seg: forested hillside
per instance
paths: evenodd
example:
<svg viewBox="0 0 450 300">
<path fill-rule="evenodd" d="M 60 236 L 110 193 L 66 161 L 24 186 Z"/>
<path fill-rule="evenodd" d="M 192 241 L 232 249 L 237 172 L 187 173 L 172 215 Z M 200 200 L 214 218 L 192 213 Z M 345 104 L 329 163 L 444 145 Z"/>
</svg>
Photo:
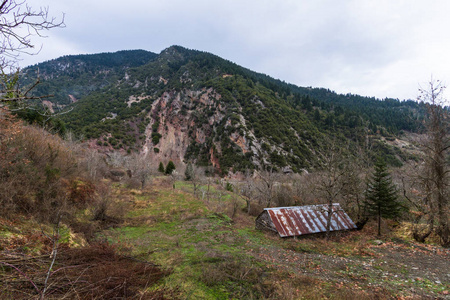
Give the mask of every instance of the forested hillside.
<svg viewBox="0 0 450 300">
<path fill-rule="evenodd" d="M 60 105 L 66 105 L 75 101 L 87 95 L 92 92 L 106 87 L 123 77 L 127 69 L 145 64 L 156 56 L 156 54 L 142 50 L 134 50 L 130 51 L 121 51 L 113 53 L 105 53 L 90 55 L 82 55 L 66 56 L 26 68 L 23 72 L 23 79 L 25 84 L 32 84 L 36 78 L 40 78 L 40 82 L 33 91 L 35 95 L 54 95 L 50 100 L 54 103 Z"/>
<path fill-rule="evenodd" d="M 153 156 L 155 160 L 176 160 L 180 162 L 192 161 L 198 165 L 212 165 L 223 173 L 256 168 L 271 168 L 297 172 L 303 169 L 311 169 L 321 166 L 322 155 L 328 151 L 331 141 L 338 141 L 353 153 L 359 148 L 364 149 L 373 159 L 379 152 L 386 156 L 390 164 L 401 165 L 403 161 L 413 158 L 383 141 L 383 137 L 392 139 L 405 131 L 421 131 L 424 108 L 416 102 L 391 99 L 382 100 L 354 95 L 340 95 L 326 89 L 298 87 L 249 70 L 209 53 L 172 46 L 158 55 L 141 50 L 91 55 L 68 56 L 34 66 L 24 70 L 29 79 L 34 77 L 38 69 L 42 80 L 35 92 L 41 94 L 54 94 L 51 106 L 53 110 L 74 109 L 60 117 L 73 132 L 95 142 L 96 146 L 105 151 L 116 149 L 128 152 L 143 151 Z"/>
</svg>

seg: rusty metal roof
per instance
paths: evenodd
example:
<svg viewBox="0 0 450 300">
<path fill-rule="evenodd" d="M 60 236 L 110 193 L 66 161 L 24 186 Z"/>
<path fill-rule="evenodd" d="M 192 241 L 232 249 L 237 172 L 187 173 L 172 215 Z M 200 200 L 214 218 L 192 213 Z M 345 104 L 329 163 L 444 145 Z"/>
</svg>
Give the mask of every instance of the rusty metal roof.
<svg viewBox="0 0 450 300">
<path fill-rule="evenodd" d="M 274 225 L 281 237 L 296 236 L 315 233 L 326 232 L 327 217 L 328 205 L 324 204 L 325 205 L 316 205 L 292 207 L 265 208 L 269 215 Z M 356 229 L 356 225 L 340 206 L 338 203 L 333 203 L 333 213 L 331 219 L 330 231 Z"/>
</svg>

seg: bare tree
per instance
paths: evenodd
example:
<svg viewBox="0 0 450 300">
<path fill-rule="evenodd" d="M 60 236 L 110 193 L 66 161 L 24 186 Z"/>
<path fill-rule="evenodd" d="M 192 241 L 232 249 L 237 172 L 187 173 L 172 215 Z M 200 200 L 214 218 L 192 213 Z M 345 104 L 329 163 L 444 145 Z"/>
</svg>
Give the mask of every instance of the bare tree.
<svg viewBox="0 0 450 300">
<path fill-rule="evenodd" d="M 440 238 L 441 244 L 446 247 L 450 246 L 449 205 L 449 173 L 450 171 L 448 157 L 450 146 L 450 114 L 448 109 L 444 108 L 445 101 L 443 94 L 445 87 L 439 80 L 435 81 L 432 79 L 428 84 L 426 89 L 419 88 L 420 95 L 419 99 L 425 103 L 427 110 L 427 115 L 426 126 L 427 132 L 425 141 L 422 145 L 425 155 L 424 160 L 425 172 L 422 173 L 422 180 L 426 188 L 427 194 L 425 198 L 428 202 L 431 210 L 435 211 L 437 219 L 437 226 L 436 231 Z"/>
<path fill-rule="evenodd" d="M 414 164 L 406 164 L 396 175 L 401 183 L 403 197 L 405 198 L 410 205 L 410 210 L 408 215 L 413 225 L 412 230 L 413 237 L 415 240 L 423 243 L 431 234 L 434 230 L 435 222 L 435 211 L 433 203 L 429 197 L 431 188 L 428 180 L 423 181 L 423 178 L 428 178 L 427 172 L 430 170 L 424 166 L 426 164 Z"/>
<path fill-rule="evenodd" d="M 273 171 L 273 169 L 268 170 L 260 171 L 255 172 L 258 180 L 256 181 L 254 186 L 257 191 L 260 204 L 264 204 L 267 207 L 271 207 L 275 189 L 276 183 L 279 177 L 278 173 Z"/>
<path fill-rule="evenodd" d="M 126 164 L 129 164 L 128 160 L 130 159 L 128 158 L 118 151 L 113 151 L 106 154 L 106 161 L 110 167 L 116 168 L 125 167 Z"/>
<path fill-rule="evenodd" d="M 168 176 L 171 183 L 173 189 L 177 188 L 176 187 L 176 181 L 177 181 L 181 180 L 182 176 L 183 175 L 179 174 L 177 170 L 173 170 Z"/>
<path fill-rule="evenodd" d="M 330 143 L 326 153 L 323 157 L 322 162 L 322 167 L 317 184 L 317 189 L 326 200 L 328 205 L 327 209 L 327 213 L 326 236 L 329 237 L 329 235 L 331 224 L 331 220 L 333 212 L 333 203 L 337 201 L 339 196 L 342 195 L 346 182 L 345 180 L 349 170 L 341 147 L 337 146 L 337 141 L 333 139 Z"/>
<path fill-rule="evenodd" d="M 90 178 L 94 179 L 94 180 L 98 178 L 103 166 L 105 165 L 103 156 L 96 150 L 92 149 L 87 149 L 84 156 L 83 157 L 82 163 L 88 172 Z"/>
<path fill-rule="evenodd" d="M 185 179 L 186 181 L 190 181 L 192 183 L 193 189 L 194 197 L 198 197 L 198 193 L 201 185 L 204 179 L 205 171 L 204 169 L 196 166 L 190 163 L 188 163 L 186 167 L 185 175 Z"/>
<path fill-rule="evenodd" d="M 206 191 L 206 195 L 208 203 L 210 201 L 211 191 L 211 186 L 214 182 L 214 167 L 210 166 L 209 166 L 204 169 L 204 173 L 205 175 L 203 179 L 204 185 L 205 183 L 207 188 Z"/>
<path fill-rule="evenodd" d="M 356 217 L 356 226 L 361 230 L 368 220 L 363 208 L 364 191 L 365 191 L 368 173 L 371 163 L 366 151 L 359 147 L 353 151 L 353 155 L 346 160 L 346 171 L 344 178 L 343 188 L 341 192 L 342 196 L 342 205 L 344 209 L 355 217 Z"/>
<path fill-rule="evenodd" d="M 6 103 L 14 102 L 19 104 L 19 108 L 25 107 L 24 103 L 30 100 L 41 100 L 50 96 L 35 96 L 31 95 L 31 91 L 39 84 L 39 78 L 29 87 L 23 89 L 20 85 L 19 77 L 20 73 L 17 64 L 21 54 L 37 54 L 40 50 L 32 50 L 36 47 L 32 40 L 32 36 L 45 37 L 44 32 L 51 29 L 65 26 L 63 14 L 60 20 L 49 16 L 48 12 L 48 8 L 42 8 L 35 10 L 28 5 L 26 1 L 6 0 L 0 0 L 0 35 L 1 39 L 0 46 L 0 70 L 1 74 L 0 83 L 0 108 L 4 107 Z"/>
<path fill-rule="evenodd" d="M 253 172 L 249 170 L 246 170 L 244 174 L 244 178 L 241 182 L 237 182 L 236 184 L 235 193 L 237 193 L 241 199 L 243 199 L 246 203 L 247 208 L 247 212 L 250 216 L 251 212 L 252 205 L 251 205 L 254 200 L 255 196 L 255 186 L 253 178 L 252 179 Z"/>
<path fill-rule="evenodd" d="M 153 174 L 154 167 L 151 162 L 146 155 L 138 154 L 136 153 L 128 157 L 127 161 L 125 165 L 129 171 L 127 172 L 129 177 L 136 179 L 140 182 L 141 189 L 143 189 L 151 178 L 152 172 Z"/>
</svg>

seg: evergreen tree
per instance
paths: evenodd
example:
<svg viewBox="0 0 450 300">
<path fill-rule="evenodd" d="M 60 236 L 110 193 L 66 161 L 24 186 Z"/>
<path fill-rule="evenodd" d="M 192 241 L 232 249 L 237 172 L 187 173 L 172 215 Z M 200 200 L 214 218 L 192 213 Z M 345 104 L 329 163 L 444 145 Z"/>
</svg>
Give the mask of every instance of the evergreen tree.
<svg viewBox="0 0 450 300">
<path fill-rule="evenodd" d="M 172 162 L 174 161 L 169 161 L 165 169 L 165 174 L 168 175 L 172 174 L 172 173 L 176 168 L 174 163 Z"/>
<path fill-rule="evenodd" d="M 384 160 L 378 159 L 375 165 L 375 169 L 368 183 L 365 193 L 365 206 L 366 212 L 371 216 L 377 216 L 378 220 L 378 236 L 381 236 L 381 218 L 396 218 L 400 213 L 402 206 L 398 200 L 398 191 L 393 183 Z"/>
<path fill-rule="evenodd" d="M 165 173 L 165 169 L 163 164 L 161 161 L 158 168 L 158 171 L 161 173 Z"/>
<path fill-rule="evenodd" d="M 185 179 L 186 181 L 190 181 L 193 177 L 193 172 L 194 172 L 192 164 L 189 162 L 186 167 L 185 174 Z"/>
</svg>

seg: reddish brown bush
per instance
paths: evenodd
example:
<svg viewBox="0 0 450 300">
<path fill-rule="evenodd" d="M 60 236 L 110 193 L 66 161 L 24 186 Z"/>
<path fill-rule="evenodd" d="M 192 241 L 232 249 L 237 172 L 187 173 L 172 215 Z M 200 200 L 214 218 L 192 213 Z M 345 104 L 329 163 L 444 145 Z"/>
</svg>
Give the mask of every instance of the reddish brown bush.
<svg viewBox="0 0 450 300">
<path fill-rule="evenodd" d="M 96 190 L 95 186 L 92 182 L 79 178 L 75 178 L 70 181 L 67 186 L 68 192 L 68 197 L 69 201 L 79 207 L 83 207 L 87 204 L 92 203 L 94 199 Z"/>
<path fill-rule="evenodd" d="M 98 243 L 86 248 L 74 249 L 68 251 L 62 255 L 60 262 L 68 268 L 63 270 L 60 280 L 69 280 L 76 291 L 83 299 L 103 299 L 124 298 L 128 299 L 137 298 L 141 296 L 140 292 L 153 285 L 168 273 L 163 271 L 157 266 L 151 263 L 136 260 L 132 258 L 122 256 L 117 254 L 115 247 L 107 243 Z M 143 299 L 164 299 L 162 291 L 144 294 Z M 54 293 L 60 292 L 55 289 Z"/>
<path fill-rule="evenodd" d="M 48 287 L 44 299 L 166 299 L 165 295 L 171 294 L 172 300 L 174 291 L 159 290 L 153 291 L 146 290 L 153 286 L 162 278 L 169 273 L 151 263 L 134 259 L 117 254 L 115 247 L 107 243 L 98 243 L 84 248 L 59 251 L 53 271 L 50 275 Z M 18 264 L 16 259 L 9 263 L 3 258 L 0 267 L 4 270 L 0 275 L 0 282 L 8 283 L 0 291 L 0 298 L 29 299 L 38 298 L 39 293 L 42 289 L 46 274 L 51 258 L 47 255 L 34 259 L 22 258 Z"/>
</svg>

